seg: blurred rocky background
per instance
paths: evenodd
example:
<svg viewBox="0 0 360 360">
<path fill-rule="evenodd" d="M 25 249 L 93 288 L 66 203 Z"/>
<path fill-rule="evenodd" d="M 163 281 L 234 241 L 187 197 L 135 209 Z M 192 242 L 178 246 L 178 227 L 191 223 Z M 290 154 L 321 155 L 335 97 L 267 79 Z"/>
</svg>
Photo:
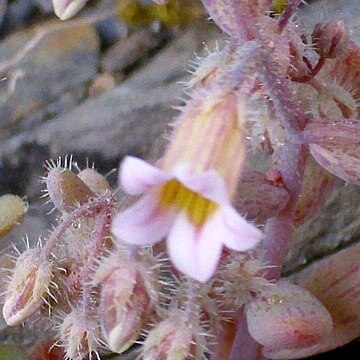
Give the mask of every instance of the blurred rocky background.
<svg viewBox="0 0 360 360">
<path fill-rule="evenodd" d="M 75 20 L 62 23 L 54 17 L 51 0 L 0 0 L 0 195 L 10 192 L 27 197 L 30 207 L 24 222 L 0 243 L 1 252 L 27 234 L 32 242 L 49 227 L 49 217 L 45 216 L 49 210 L 40 199 L 42 185 L 39 180 L 44 171 L 44 160 L 72 154 L 81 168 L 88 162 L 105 174 L 115 169 L 124 154 L 131 154 L 146 158 L 156 158 L 161 152 L 175 112 L 172 107 L 180 102 L 181 83 L 188 76 L 189 61 L 204 52 L 204 43 L 211 49 L 224 39 L 214 25 L 205 18 L 198 0 L 173 0 L 175 12 L 168 14 L 148 12 L 149 0 L 111 0 L 91 1 Z M 326 208 L 317 218 L 298 229 L 284 271 L 288 274 L 357 241 L 360 234 L 360 192 L 358 188 L 340 181 Z M 310 28 L 319 20 L 338 17 L 345 19 L 355 38 L 360 42 L 360 0 L 319 0 L 309 1 L 309 6 L 303 6 L 299 16 L 304 25 Z M 29 350 L 37 339 L 45 336 L 37 329 L 6 328 L 0 318 L 0 343 L 17 344 Z M 316 358 L 323 359 L 343 357 L 357 360 L 349 352 L 355 345 Z M 24 57 L 21 50 L 39 36 L 43 37 Z M 116 187 L 116 173 L 109 174 L 109 179 Z M 117 16 L 109 13 L 117 5 Z M 140 7 L 141 12 L 131 11 Z"/>
</svg>

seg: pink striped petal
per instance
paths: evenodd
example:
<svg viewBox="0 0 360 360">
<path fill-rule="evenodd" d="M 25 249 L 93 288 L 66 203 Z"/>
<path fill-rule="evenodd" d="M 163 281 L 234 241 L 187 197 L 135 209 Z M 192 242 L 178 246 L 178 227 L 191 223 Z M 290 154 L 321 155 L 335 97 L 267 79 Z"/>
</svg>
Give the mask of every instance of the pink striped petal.
<svg viewBox="0 0 360 360">
<path fill-rule="evenodd" d="M 119 173 L 119 184 L 121 184 L 125 192 L 131 195 L 140 195 L 147 191 L 153 187 L 166 181 L 170 179 L 171 177 L 159 169 L 138 158 L 130 156 L 126 156 L 123 161 Z"/>
<path fill-rule="evenodd" d="M 158 211 L 158 198 L 156 192 L 153 192 L 146 195 L 132 206 L 121 212 L 116 215 L 112 223 L 112 233 L 121 241 L 138 246 L 152 244 L 160 241 L 169 231 L 174 221 L 175 212 L 170 210 L 165 212 Z"/>
<path fill-rule="evenodd" d="M 199 194 L 205 198 L 213 201 L 220 204 L 229 204 L 227 193 L 223 179 L 214 171 L 210 171 L 204 172 L 200 174 L 194 174 L 192 167 L 185 165 L 181 165 L 183 166 L 178 166 L 171 172 L 174 177 L 187 188 Z"/>
<path fill-rule="evenodd" d="M 238 251 L 246 251 L 252 249 L 260 242 L 263 236 L 262 232 L 253 225 L 247 221 L 241 216 L 230 206 L 223 206 L 220 210 L 217 219 L 213 219 L 217 222 L 217 231 L 220 241 L 230 249 Z M 208 229 L 212 231 L 216 229 Z"/>
<path fill-rule="evenodd" d="M 172 261 L 177 269 L 188 276 L 201 282 L 205 282 L 210 279 L 215 272 L 222 252 L 222 245 L 218 238 L 219 233 L 216 227 L 211 225 L 212 219 L 208 221 L 207 226 L 211 226 L 212 232 L 208 231 L 204 232 L 202 228 L 194 226 L 185 214 L 181 213 L 175 223 L 167 239 L 168 252 Z"/>
</svg>

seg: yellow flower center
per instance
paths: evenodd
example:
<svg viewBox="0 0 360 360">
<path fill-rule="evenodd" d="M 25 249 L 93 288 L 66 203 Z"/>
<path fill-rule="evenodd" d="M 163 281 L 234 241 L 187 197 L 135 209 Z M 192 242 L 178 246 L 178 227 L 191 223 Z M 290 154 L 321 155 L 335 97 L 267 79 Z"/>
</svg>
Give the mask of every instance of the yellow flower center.
<svg viewBox="0 0 360 360">
<path fill-rule="evenodd" d="M 218 207 L 218 204 L 201 196 L 197 193 L 185 187 L 177 180 L 171 180 L 163 185 L 160 189 L 160 208 L 176 207 L 177 209 L 185 212 L 189 218 L 194 224 L 199 226 L 205 223 L 214 213 Z"/>
</svg>

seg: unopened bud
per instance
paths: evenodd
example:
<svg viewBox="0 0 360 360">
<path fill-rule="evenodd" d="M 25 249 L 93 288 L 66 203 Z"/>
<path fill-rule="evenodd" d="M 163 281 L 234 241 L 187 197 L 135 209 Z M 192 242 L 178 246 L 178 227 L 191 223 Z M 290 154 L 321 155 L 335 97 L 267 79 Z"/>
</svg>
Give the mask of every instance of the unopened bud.
<svg viewBox="0 0 360 360">
<path fill-rule="evenodd" d="M 57 167 L 50 170 L 45 180 L 49 197 L 57 209 L 68 212 L 74 209 L 77 204 L 82 204 L 88 201 L 88 199 L 95 196 L 94 192 L 90 190 L 90 189 L 76 174 L 69 170 L 64 168 Z"/>
<path fill-rule="evenodd" d="M 96 322 L 88 318 L 88 316 L 78 309 L 74 309 L 71 313 L 66 316 L 60 327 L 60 342 L 63 347 L 66 354 L 66 359 L 80 359 L 87 358 L 87 356 L 93 352 L 95 352 L 98 347 L 98 326 Z"/>
<path fill-rule="evenodd" d="M 91 168 L 89 168 L 82 170 L 78 175 L 78 176 L 90 189 L 92 191 L 97 194 L 99 194 L 108 190 L 112 190 L 106 178 L 95 170 Z"/>
<path fill-rule="evenodd" d="M 89 0 L 53 0 L 53 5 L 55 14 L 62 20 L 66 20 L 72 17 L 78 13 L 86 3 Z"/>
<path fill-rule="evenodd" d="M 15 195 L 8 194 L 0 197 L 0 237 L 6 235 L 15 225 L 19 223 L 27 211 L 28 206 L 20 197 Z"/>
<path fill-rule="evenodd" d="M 265 346 L 269 346 L 273 349 L 292 349 L 296 348 L 309 347 L 316 344 L 331 333 L 332 329 L 332 319 L 330 314 L 317 298 L 301 287 L 283 280 L 275 284 L 271 285 L 264 289 L 259 297 L 248 304 L 246 308 L 246 315 L 249 333 L 257 342 Z"/>
<path fill-rule="evenodd" d="M 312 35 L 312 40 L 316 51 L 320 57 L 325 58 L 335 58 L 342 55 L 346 49 L 349 43 L 350 35 L 348 29 L 345 24 L 342 20 L 333 20 L 324 24 L 320 23 L 316 25 Z"/>
<path fill-rule="evenodd" d="M 134 342 L 147 321 L 151 312 L 154 302 L 154 296 L 155 292 L 151 284 L 155 279 L 151 271 L 141 271 L 138 265 L 125 262 L 126 263 L 118 263 L 115 267 L 111 267 L 111 264 L 107 264 L 102 268 L 100 267 L 96 281 L 101 283 L 100 305 L 102 333 L 110 350 L 117 353 L 121 353 L 128 349 Z M 110 262 L 114 259 L 110 258 Z"/>
<path fill-rule="evenodd" d="M 166 360 L 185 360 L 190 356 L 192 337 L 192 332 L 191 328 L 181 315 L 179 310 L 178 316 L 174 315 L 171 316 L 167 319 L 161 322 L 150 332 L 145 341 L 143 347 L 143 360 L 155 360 L 159 359 Z"/>
<path fill-rule="evenodd" d="M 20 256 L 17 260 L 13 275 L 10 282 L 7 287 L 7 291 L 3 311 L 3 315 L 6 322 L 10 326 L 18 324 L 22 322 L 40 308 L 44 301 L 43 300 L 48 292 L 49 287 L 52 277 L 52 264 L 46 261 L 39 262 L 39 249 L 29 249 Z"/>
</svg>

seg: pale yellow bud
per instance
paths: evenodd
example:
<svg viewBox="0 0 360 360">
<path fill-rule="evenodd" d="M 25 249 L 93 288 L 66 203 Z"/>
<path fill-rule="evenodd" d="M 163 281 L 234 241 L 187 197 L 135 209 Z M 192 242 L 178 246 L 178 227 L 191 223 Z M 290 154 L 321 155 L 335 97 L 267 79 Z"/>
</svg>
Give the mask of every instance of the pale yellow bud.
<svg viewBox="0 0 360 360">
<path fill-rule="evenodd" d="M 5 235 L 16 225 L 20 222 L 27 211 L 28 207 L 27 203 L 23 201 L 23 199 L 15 195 L 8 194 L 0 197 L 0 237 Z"/>
</svg>

